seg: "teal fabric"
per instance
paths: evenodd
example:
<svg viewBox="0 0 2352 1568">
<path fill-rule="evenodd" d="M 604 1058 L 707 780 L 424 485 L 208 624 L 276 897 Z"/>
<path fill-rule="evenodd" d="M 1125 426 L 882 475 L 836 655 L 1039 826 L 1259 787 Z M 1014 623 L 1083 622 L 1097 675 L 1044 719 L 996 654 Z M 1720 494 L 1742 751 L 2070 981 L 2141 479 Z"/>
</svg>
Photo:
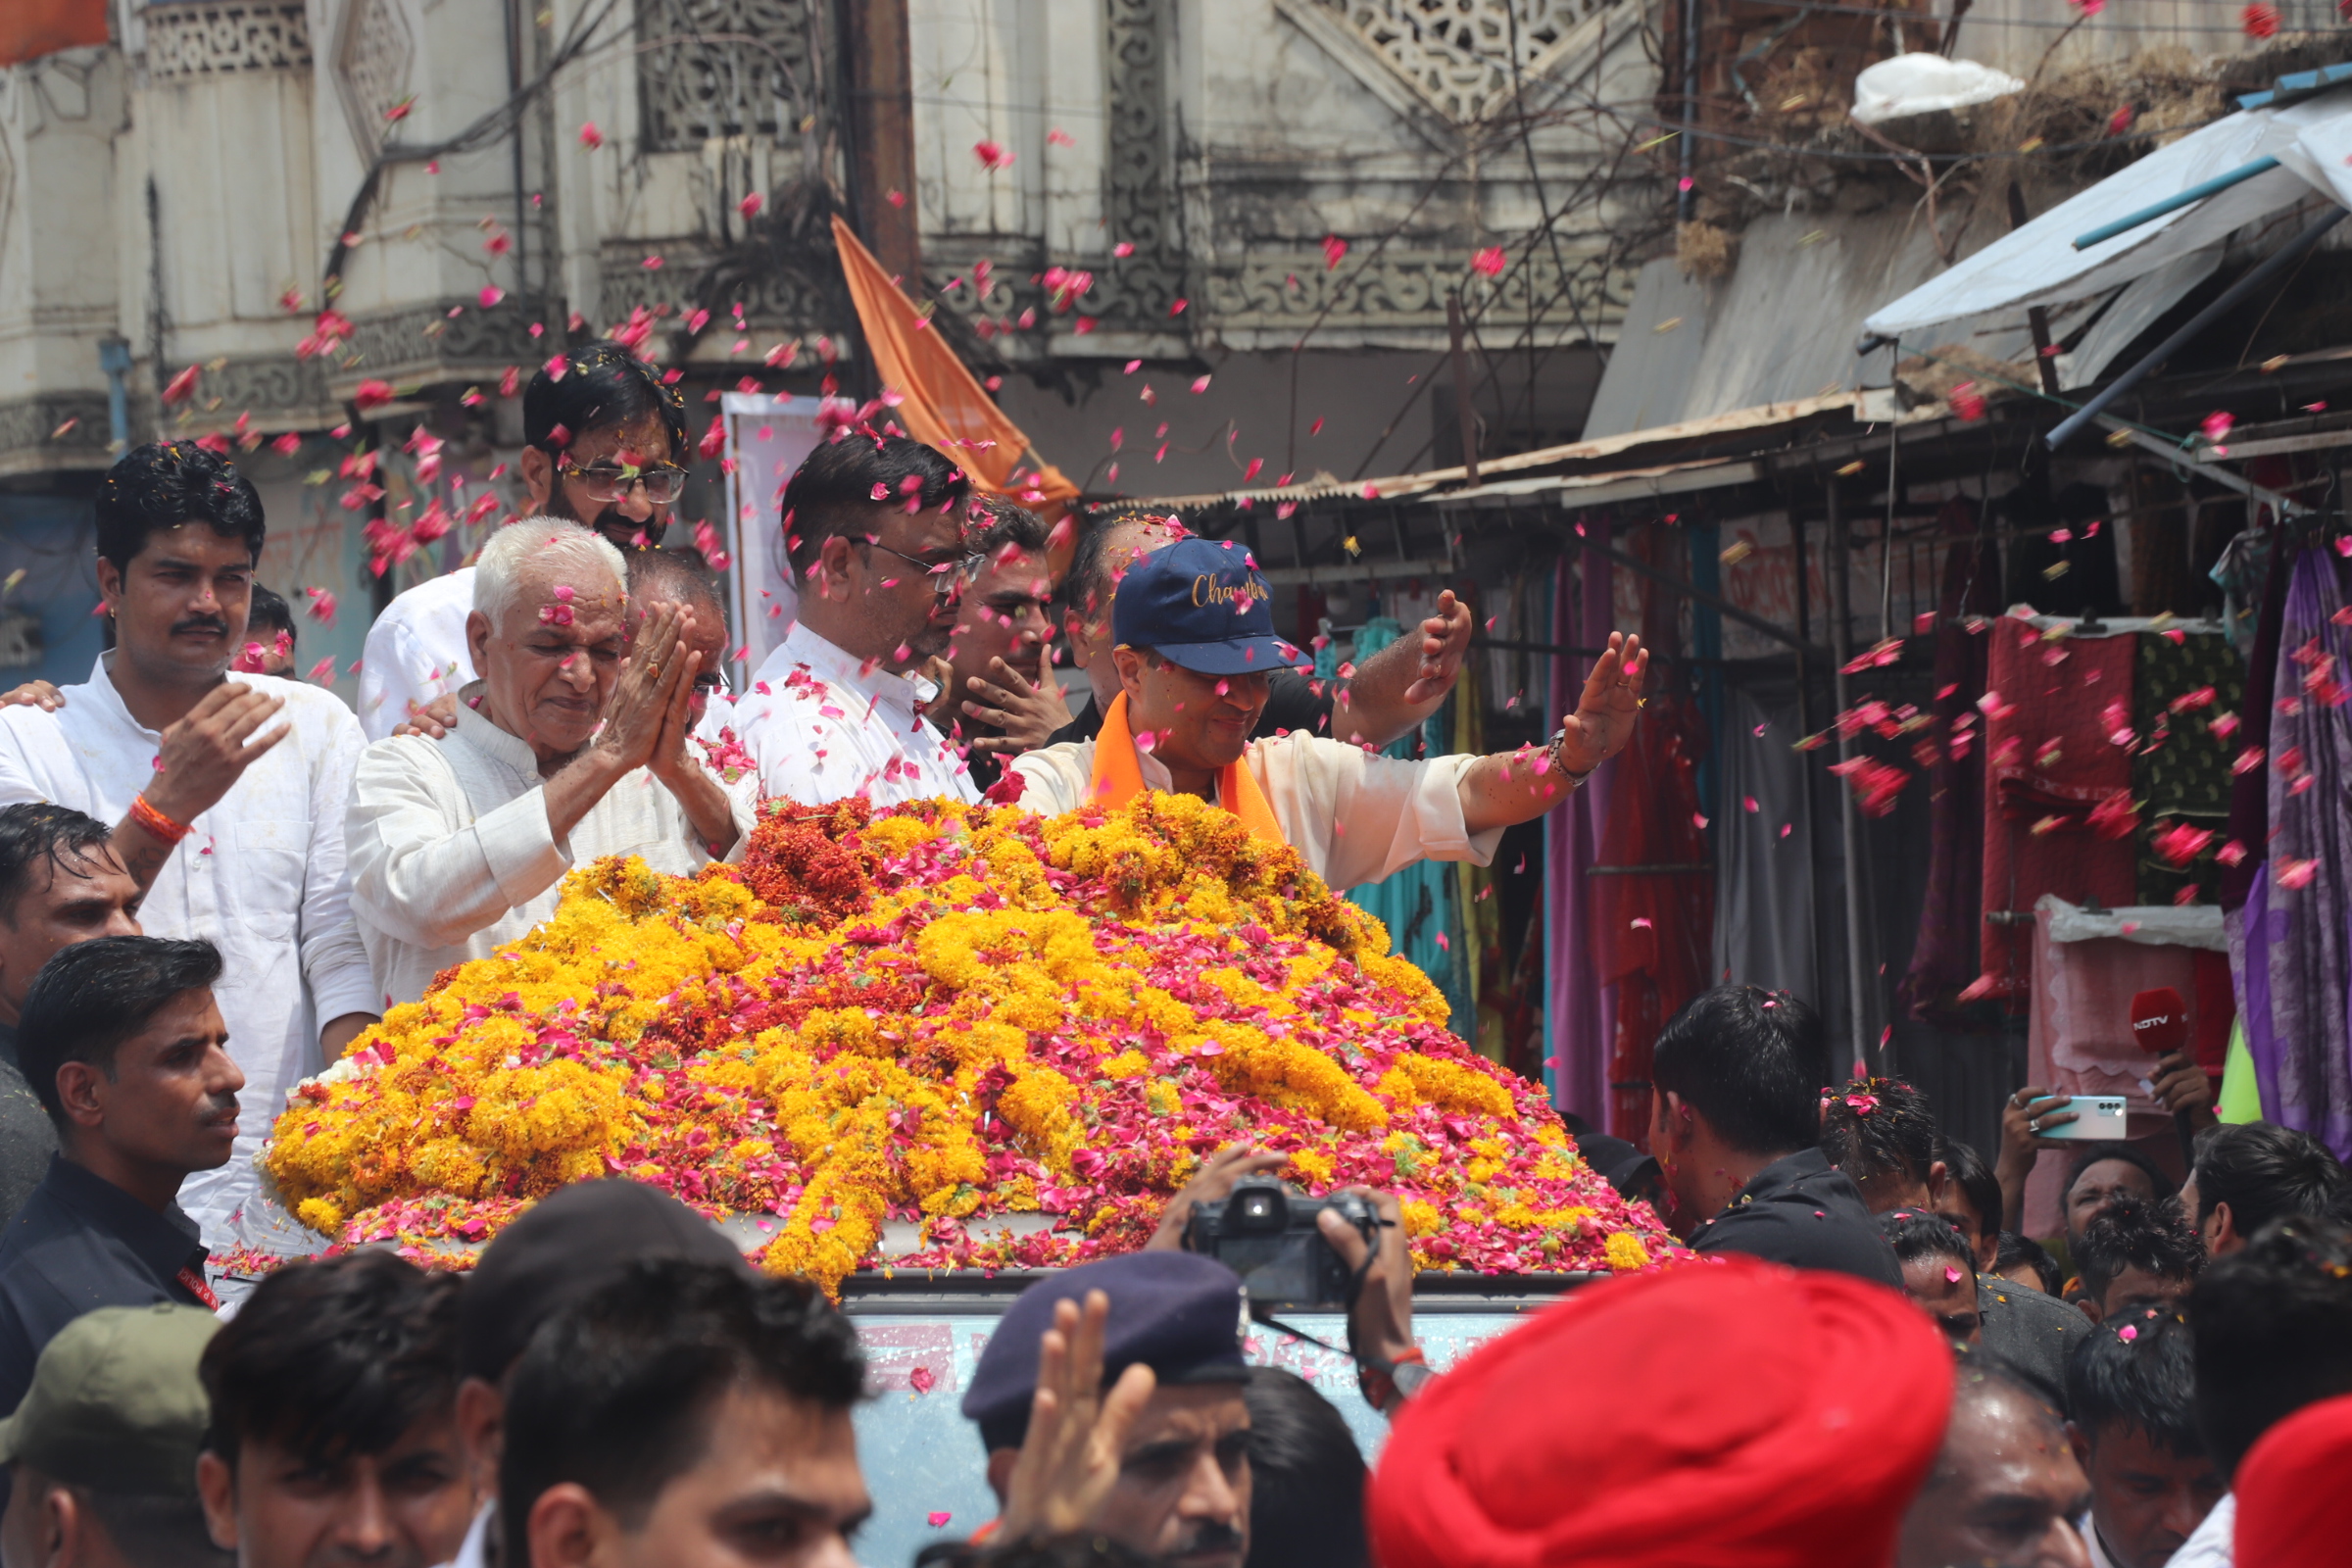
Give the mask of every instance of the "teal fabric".
<svg viewBox="0 0 2352 1568">
<path fill-rule="evenodd" d="M 1391 935 L 1393 951 L 1418 965 L 1448 1000 L 1457 1033 L 1475 1027 L 1458 886 L 1451 863 L 1423 860 L 1410 865 L 1386 880 L 1349 890 L 1345 897 L 1383 921 Z M 1408 760 L 1446 754 L 1448 708 L 1442 708 L 1414 731 L 1386 747 L 1384 755 Z M 1354 658 L 1358 664 L 1404 634 L 1402 625 L 1386 615 L 1375 615 L 1356 632 Z"/>
</svg>

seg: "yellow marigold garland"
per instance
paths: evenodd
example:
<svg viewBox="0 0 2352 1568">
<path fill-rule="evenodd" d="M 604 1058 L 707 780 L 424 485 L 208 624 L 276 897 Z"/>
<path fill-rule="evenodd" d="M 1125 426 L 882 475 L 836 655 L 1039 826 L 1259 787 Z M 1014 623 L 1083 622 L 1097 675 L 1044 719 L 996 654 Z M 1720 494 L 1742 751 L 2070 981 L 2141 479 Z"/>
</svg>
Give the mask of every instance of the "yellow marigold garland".
<svg viewBox="0 0 2352 1568">
<path fill-rule="evenodd" d="M 743 865 L 677 880 L 617 859 L 573 872 L 555 916 L 528 937 L 443 975 L 421 1003 L 396 1007 L 334 1068 L 294 1092 L 264 1161 L 303 1223 L 339 1241 L 482 1239 L 558 1185 L 610 1173 L 651 1181 L 710 1213 L 773 1215 L 766 1267 L 812 1275 L 829 1289 L 876 1256 L 886 1224 L 904 1222 L 916 1243 L 901 1266 L 1039 1266 L 1138 1246 L 1168 1197 L 1216 1147 L 1246 1137 L 1291 1154 L 1290 1177 L 1313 1192 L 1359 1182 L 1399 1191 L 1418 1263 L 1497 1271 L 1642 1267 L 1680 1253 L 1645 1205 L 1627 1205 L 1585 1165 L 1542 1094 L 1446 1034 L 1446 1004 L 1418 968 L 1393 955 L 1380 922 L 1332 895 L 1291 851 L 1258 843 L 1231 815 L 1186 796 L 1156 795 L 1124 809 L 1041 818 L 1013 808 L 924 803 L 870 816 L 862 804 L 777 811 L 761 823 Z M 1053 1216 L 1052 1231 L 977 1237 L 965 1221 L 1023 1212 Z"/>
</svg>

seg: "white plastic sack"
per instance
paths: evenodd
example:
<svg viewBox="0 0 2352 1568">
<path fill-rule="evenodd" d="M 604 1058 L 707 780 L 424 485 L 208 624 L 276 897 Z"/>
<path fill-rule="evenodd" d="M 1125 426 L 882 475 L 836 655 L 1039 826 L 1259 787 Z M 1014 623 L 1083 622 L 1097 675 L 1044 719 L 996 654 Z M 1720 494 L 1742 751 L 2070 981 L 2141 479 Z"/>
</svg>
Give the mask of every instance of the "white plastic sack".
<svg viewBox="0 0 2352 1568">
<path fill-rule="evenodd" d="M 2019 78 L 1976 63 L 1926 53 L 1909 53 L 1882 61 L 1864 70 L 1856 78 L 1852 119 L 1869 125 L 1919 114 L 1959 109 L 1990 101 L 2022 90 L 2026 83 Z"/>
</svg>

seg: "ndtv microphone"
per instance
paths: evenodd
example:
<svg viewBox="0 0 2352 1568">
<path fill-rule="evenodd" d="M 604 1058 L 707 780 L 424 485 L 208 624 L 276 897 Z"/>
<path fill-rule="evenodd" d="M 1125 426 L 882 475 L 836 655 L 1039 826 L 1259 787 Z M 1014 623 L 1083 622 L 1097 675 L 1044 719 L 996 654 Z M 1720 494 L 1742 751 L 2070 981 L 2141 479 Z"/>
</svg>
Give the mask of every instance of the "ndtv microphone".
<svg viewBox="0 0 2352 1568">
<path fill-rule="evenodd" d="M 2176 988 L 2165 987 L 2137 992 L 2132 1001 L 2132 1026 L 2133 1038 L 2138 1047 L 2154 1058 L 2181 1051 L 2187 1044 L 2188 1028 L 2183 999 Z M 2195 1147 L 2186 1111 L 2175 1111 L 2174 1118 L 2184 1163 L 2193 1168 Z"/>
</svg>

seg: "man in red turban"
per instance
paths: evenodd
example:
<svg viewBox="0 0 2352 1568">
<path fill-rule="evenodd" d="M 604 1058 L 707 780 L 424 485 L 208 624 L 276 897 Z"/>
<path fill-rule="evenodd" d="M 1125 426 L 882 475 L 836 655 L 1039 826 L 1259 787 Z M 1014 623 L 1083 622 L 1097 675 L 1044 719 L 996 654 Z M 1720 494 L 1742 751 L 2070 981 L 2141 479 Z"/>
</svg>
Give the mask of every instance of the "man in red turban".
<svg viewBox="0 0 2352 1568">
<path fill-rule="evenodd" d="M 2309 1405 L 2272 1427 L 2255 1445 L 2235 1472 L 2235 1562 L 2239 1568 L 2294 1568 L 2340 1559 L 2352 1531 L 2352 1495 L 2341 1483 L 2352 1470 L 2352 1396 L 2342 1396 Z"/>
<path fill-rule="evenodd" d="M 1939 1448 L 1954 1382 L 1951 1354 L 1931 1321 L 1896 1292 L 1844 1275 L 1732 1258 L 1591 1286 L 1473 1354 L 1403 1407 L 1367 1494 L 1375 1559 L 1392 1568 L 1886 1568 L 1904 1510 Z"/>
</svg>

